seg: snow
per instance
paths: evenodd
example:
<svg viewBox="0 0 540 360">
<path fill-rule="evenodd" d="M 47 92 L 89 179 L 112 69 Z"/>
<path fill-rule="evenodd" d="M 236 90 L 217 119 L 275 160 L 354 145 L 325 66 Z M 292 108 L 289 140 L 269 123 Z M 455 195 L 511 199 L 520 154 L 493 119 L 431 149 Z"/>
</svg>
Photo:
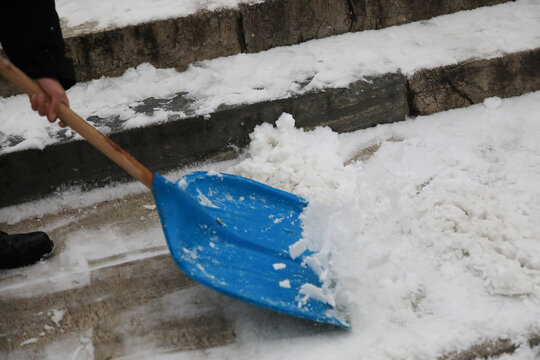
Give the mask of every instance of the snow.
<svg viewBox="0 0 540 360">
<path fill-rule="evenodd" d="M 221 347 L 170 354 L 141 353 L 142 358 L 159 359 L 253 359 L 363 358 L 368 359 L 436 358 L 489 340 L 509 339 L 519 346 L 515 359 L 535 359 L 540 349 L 527 346 L 525 338 L 540 331 L 540 176 L 540 91 L 512 99 L 502 99 L 496 108 L 484 104 L 345 134 L 338 134 L 321 127 L 308 131 L 295 128 L 291 115 L 283 115 L 274 127 L 268 124 L 259 126 L 251 135 L 251 144 L 243 160 L 214 165 L 214 170 L 236 173 L 303 196 L 310 201 L 303 215 L 304 237 L 324 255 L 318 260 L 327 262 L 337 282 L 333 300 L 349 312 L 352 330 L 319 332 L 317 336 L 298 336 L 295 324 L 217 294 L 209 296 L 234 320 L 235 342 Z M 126 237 L 103 230 L 91 242 L 81 233 L 72 235 L 62 256 L 95 258 L 116 253 L 109 245 L 114 237 L 117 248 L 143 248 L 164 241 L 157 233 L 149 235 L 148 230 Z M 0 210 L 0 220 L 12 216 L 21 220 L 37 211 L 55 210 L 57 205 L 54 199 Z M 64 201 L 75 206 L 101 198 L 96 191 L 90 194 L 80 193 Z M 102 191 L 121 195 L 141 190 L 130 185 L 119 185 Z M 304 293 L 326 300 L 328 296 L 317 289 L 306 287 Z M 354 161 L 364 149 L 373 149 L 369 155 Z M 40 274 L 46 262 L 36 272 L 37 277 L 46 276 L 54 270 Z M 85 270 L 81 264 L 72 263 L 76 272 Z M 151 244 L 136 241 L 140 239 L 157 239 Z M 16 294 L 1 288 L 4 296 Z M 79 286 L 66 280 L 65 287 Z M 37 295 L 43 290 L 32 288 Z M 268 333 L 269 320 L 273 334 Z"/>
<path fill-rule="evenodd" d="M 348 311 L 352 327 L 350 331 L 321 329 L 305 333 L 306 323 L 285 320 L 276 314 L 251 307 L 196 286 L 183 292 L 187 306 L 180 306 L 165 295 L 162 312 L 146 311 L 153 319 L 166 320 L 170 310 L 188 317 L 217 307 L 230 317 L 236 338 L 233 343 L 219 347 L 165 354 L 154 352 L 127 355 L 148 359 L 352 359 L 432 359 L 491 340 L 508 339 L 519 346 L 515 353 L 496 358 L 530 360 L 540 357 L 540 348 L 527 345 L 527 338 L 540 332 L 540 91 L 512 99 L 490 98 L 475 106 L 344 134 L 320 127 L 308 132 L 294 127 L 294 117 L 284 113 L 275 125 L 261 124 L 251 135 L 251 145 L 242 159 L 202 167 L 239 174 L 294 193 L 310 200 L 302 216 L 305 239 L 290 247 L 293 258 L 309 248 L 319 250 L 308 266 L 317 270 L 322 281 L 334 280 L 331 298 L 324 288 L 303 286 L 303 294 L 334 302 Z M 245 54 L 202 62 L 181 73 L 142 65 L 115 79 L 105 78 L 76 86 L 68 92 L 73 108 L 84 116 L 121 114 L 129 128 L 167 119 L 165 111 L 152 117 L 135 114 L 128 106 L 149 96 L 166 97 L 183 90 L 195 99 L 192 111 L 196 114 L 209 114 L 220 105 L 276 99 L 324 87 L 339 87 L 372 75 L 399 70 L 409 75 L 422 68 L 452 64 L 472 57 L 487 58 L 540 46 L 540 1 L 524 0 L 442 17 L 418 23 L 371 32 L 349 34 L 255 54 Z M 62 250 L 53 258 L 20 271 L 23 277 L 6 278 L 0 285 L 1 298 L 33 296 L 89 285 L 89 272 L 103 266 L 167 254 L 161 228 L 157 227 L 125 234 L 112 226 L 70 233 Z M 88 192 L 73 188 L 46 199 L 0 209 L 1 224 L 78 208 L 144 191 L 141 184 L 118 184 Z M 58 140 L 58 129 L 29 114 L 26 96 L 0 99 L 1 133 L 22 137 L 22 143 L 1 151 L 41 148 Z M 64 358 L 66 353 L 93 359 L 92 329 L 82 329 L 83 334 L 68 334 L 45 347 L 48 358 Z M 99 19 L 101 27 L 120 22 L 114 3 L 100 4 L 111 16 L 94 15 L 90 9 L 70 18 L 71 26 Z M 196 3 L 209 7 L 222 6 L 224 2 L 176 2 L 180 13 Z M 66 310 L 50 309 L 50 319 L 59 327 Z M 133 343 L 125 349 L 155 349 L 156 343 Z M 129 256 L 91 266 L 91 261 L 120 254 Z M 69 2 L 58 0 L 59 12 L 69 13 Z M 198 167 L 165 174 L 174 179 Z M 136 13 L 125 10 L 128 21 L 141 21 Z M 38 343 L 38 337 L 22 341 L 21 346 Z M 268 271 L 278 271 L 285 264 L 277 263 Z M 160 9 L 158 0 L 146 3 Z M 43 329 L 50 333 L 55 329 L 44 324 Z"/>
<path fill-rule="evenodd" d="M 303 344 L 293 343 L 305 352 L 296 354 L 300 359 L 315 356 L 331 358 L 338 347 L 342 358 L 352 358 L 361 347 L 363 358 L 433 358 L 487 339 L 507 338 L 519 340 L 519 335 L 540 330 L 540 188 L 540 122 L 540 91 L 520 98 L 501 100 L 497 108 L 481 105 L 338 136 L 326 127 L 307 132 L 294 128 L 290 116 L 282 117 L 275 127 L 265 125 L 258 127 L 252 135 L 248 158 L 233 168 L 237 173 L 298 194 L 310 200 L 303 217 L 306 237 L 332 256 L 332 268 L 340 282 L 336 296 L 336 303 L 345 302 L 351 313 L 353 330 L 349 336 L 340 337 L 339 345 L 331 346 L 335 337 L 316 345 L 308 340 Z M 255 350 L 270 353 L 259 358 L 274 358 L 286 355 L 286 344 L 267 346 L 257 343 L 256 347 L 229 347 L 229 358 L 248 358 Z M 367 161 L 348 162 L 356 153 L 375 144 L 378 148 Z M 285 347 L 283 353 L 274 347 Z"/>
<path fill-rule="evenodd" d="M 503 354 L 502 356 L 495 358 L 498 360 L 538 360 L 540 357 L 540 346 L 538 346 L 531 348 L 528 344 L 520 344 L 519 346 L 513 354 Z M 490 356 L 489 360 L 494 360 L 496 359 Z"/>
<path fill-rule="evenodd" d="M 483 102 L 484 106 L 489 109 L 495 109 L 499 108 L 502 103 L 502 99 L 498 97 L 489 97 L 491 98 L 486 98 Z"/>
<path fill-rule="evenodd" d="M 256 54 L 242 54 L 195 63 L 182 73 L 172 69 L 157 69 L 149 64 L 142 64 L 125 72 L 123 76 L 116 78 L 105 78 L 78 84 L 68 91 L 72 108 L 84 118 L 95 116 L 106 118 L 118 116 L 124 128 L 132 128 L 165 121 L 172 115 L 179 118 L 197 115 L 210 115 L 221 105 L 234 105 L 280 99 L 319 89 L 342 87 L 368 77 L 398 71 L 410 75 L 421 69 L 453 64 L 469 59 L 480 58 L 488 59 L 508 53 L 540 47 L 540 2 L 533 0 L 519 0 L 491 7 L 486 7 L 435 18 L 425 21 L 373 31 L 346 34 L 307 42 L 294 46 L 276 48 Z M 38 118 L 29 108 L 27 97 L 22 95 L 0 100 L 0 112 L 3 116 L 0 132 L 21 141 L 13 144 L 0 139 L 0 154 L 32 148 L 41 149 L 50 144 L 60 141 L 65 130 Z M 167 98 L 181 92 L 193 101 L 189 108 L 176 111 L 157 110 L 153 115 L 138 113 L 132 108 L 147 97 Z M 107 134 L 112 130 L 101 124 L 99 129 Z M 70 139 L 80 139 L 79 135 L 73 135 Z"/>
<path fill-rule="evenodd" d="M 20 346 L 24 346 L 32 344 L 37 342 L 38 340 L 38 338 L 31 338 L 29 339 L 24 341 L 20 343 Z"/>
<path fill-rule="evenodd" d="M 112 27 L 132 25 L 157 20 L 171 18 L 188 16 L 202 10 L 214 10 L 226 8 L 237 8 L 240 3 L 251 4 L 262 2 L 264 0 L 184 0 L 180 1 L 170 0 L 133 0 L 125 1 L 89 0 L 56 0 L 56 8 L 60 17 L 67 22 L 67 26 L 71 27 L 75 27 L 89 24 L 93 24 L 93 30 L 100 30 Z"/>
<path fill-rule="evenodd" d="M 279 286 L 283 288 L 290 288 L 291 286 L 290 284 L 290 280 L 288 279 L 284 279 L 286 280 L 279 281 Z"/>
<path fill-rule="evenodd" d="M 199 204 L 203 205 L 204 206 L 214 208 L 218 208 L 217 206 L 212 203 L 210 199 L 203 194 L 199 189 L 197 189 L 198 197 L 197 197 Z"/>
<path fill-rule="evenodd" d="M 48 314 L 53 322 L 57 327 L 60 327 L 60 324 L 63 319 L 64 315 L 65 315 L 66 311 L 65 309 L 61 310 L 56 309 L 52 309 Z"/>
</svg>

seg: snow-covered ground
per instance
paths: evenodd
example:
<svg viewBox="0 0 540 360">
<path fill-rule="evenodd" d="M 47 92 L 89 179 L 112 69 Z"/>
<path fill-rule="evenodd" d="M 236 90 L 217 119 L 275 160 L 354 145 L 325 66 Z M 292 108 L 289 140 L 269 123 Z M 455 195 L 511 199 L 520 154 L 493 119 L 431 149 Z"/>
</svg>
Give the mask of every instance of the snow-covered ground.
<svg viewBox="0 0 540 360">
<path fill-rule="evenodd" d="M 298 326 L 200 287 L 190 290 L 198 305 L 170 302 L 168 313 L 144 312 L 156 321 L 172 314 L 189 317 L 216 304 L 230 316 L 236 337 L 233 343 L 221 347 L 159 355 L 155 343 L 126 343 L 127 358 L 173 359 L 353 359 L 432 359 L 491 340 L 508 339 L 520 346 L 515 353 L 499 359 L 531 360 L 540 358 L 540 347 L 530 348 L 526 339 L 540 332 L 540 96 L 538 92 L 511 99 L 492 98 L 474 106 L 346 134 L 336 134 L 326 127 L 308 131 L 294 128 L 294 119 L 285 113 L 274 128 L 268 124 L 256 128 L 248 151 L 237 161 L 204 166 L 209 169 L 239 174 L 303 196 L 311 202 L 304 214 L 304 235 L 331 255 L 337 284 L 337 300 L 348 309 L 353 330 L 299 332 Z M 121 115 L 129 128 L 167 119 L 165 111 L 150 117 L 134 113 L 130 106 L 148 97 L 166 97 L 184 90 L 194 99 L 193 114 L 210 114 L 220 105 L 276 99 L 314 89 L 343 86 L 368 76 L 397 70 L 409 75 L 419 69 L 446 65 L 474 57 L 487 58 L 540 46 L 540 1 L 520 0 L 514 2 L 378 31 L 348 34 L 257 54 L 246 54 L 196 63 L 183 73 L 142 65 L 115 79 L 106 78 L 75 86 L 68 93 L 73 109 L 85 117 Z M 112 264 L 97 261 L 106 258 L 118 263 L 167 254 L 162 233 L 157 222 L 139 231 L 135 225 L 127 235 L 119 231 L 112 218 L 112 225 L 76 231 L 65 230 L 65 240 L 54 258 L 31 267 L 12 271 L 0 280 L 0 299 L 33 297 L 88 285 L 90 271 Z M 84 192 L 73 189 L 47 199 L 0 209 L 0 223 L 12 224 L 34 217 L 42 217 L 72 208 L 69 221 L 78 221 L 77 209 L 144 191 L 140 184 L 127 184 Z M 18 146 L 3 148 L 2 152 L 43 147 L 56 141 L 57 128 L 29 112 L 25 95 L 0 100 L 0 143 L 4 134 L 24 139 Z M 122 10 L 130 21 L 146 21 L 137 18 L 147 3 L 156 9 L 157 0 L 118 10 L 121 4 L 90 2 L 88 11 L 68 16 L 73 25 L 99 20 L 101 25 L 122 24 L 116 17 Z M 84 329 L 84 343 L 71 346 L 70 333 L 48 344 L 45 352 L 49 358 L 93 358 L 92 329 Z M 202 7 L 222 6 L 225 2 L 163 2 L 179 8 L 177 16 Z M 25 350 L 42 340 L 34 337 L 21 341 L 18 354 L 25 358 Z M 52 309 L 50 318 L 61 327 L 64 309 Z M 57 0 L 60 15 L 69 14 L 71 2 Z M 53 231 L 65 224 L 57 221 L 42 230 Z M 135 220 L 145 224 L 151 216 L 146 214 Z M 184 170 L 166 175 L 175 180 Z"/>
<path fill-rule="evenodd" d="M 240 3 L 251 4 L 263 2 L 265 0 L 184 0 L 180 1 L 174 0 L 118 0 L 114 1 L 100 0 L 56 0 L 56 8 L 60 17 L 65 20 L 68 26 L 73 27 L 89 24 L 94 24 L 93 30 L 104 29 L 113 26 L 125 26 L 162 19 L 187 16 L 201 10 L 214 10 L 224 8 L 236 8 Z"/>
<path fill-rule="evenodd" d="M 350 312 L 352 330 L 323 332 L 298 337 L 296 327 L 272 321 L 269 314 L 227 299 L 219 300 L 220 309 L 233 315 L 236 338 L 232 344 L 217 348 L 158 355 L 153 344 L 132 344 L 138 350 L 127 358 L 184 359 L 353 359 L 430 359 L 491 340 L 508 339 L 520 346 L 516 352 L 500 359 L 534 360 L 540 357 L 540 348 L 529 348 L 526 339 L 540 331 L 540 91 L 512 99 L 490 98 L 480 105 L 345 134 L 336 134 L 326 127 L 307 132 L 293 127 L 294 119 L 285 113 L 274 127 L 268 124 L 259 126 L 251 136 L 251 144 L 243 160 L 206 167 L 246 176 L 303 196 L 311 202 L 304 214 L 304 235 L 332 253 L 333 269 L 339 281 L 337 298 Z M 33 284 L 53 273 L 85 272 L 85 259 L 111 256 L 116 252 L 156 246 L 162 239 L 157 228 L 122 237 L 110 229 L 101 229 L 98 237 L 90 241 L 83 231 L 71 234 L 60 258 L 73 259 L 58 265 L 44 263 L 32 276 Z M 0 209 L 0 222 L 13 222 L 33 216 L 53 213 L 61 208 L 87 206 L 93 202 L 142 191 L 136 185 L 120 185 L 87 193 L 76 192 L 36 202 Z M 0 295 L 9 297 L 24 291 L 12 285 L 0 287 Z M 55 286 L 79 286 L 67 278 L 56 278 Z M 50 357 L 55 358 L 66 356 L 51 346 Z M 34 296 L 51 288 L 35 287 Z M 177 303 L 170 311 L 181 311 Z M 58 346 L 64 353 L 74 350 Z M 33 272 L 32 266 L 20 272 Z"/>
<path fill-rule="evenodd" d="M 454 64 L 467 59 L 480 58 L 488 59 L 508 53 L 540 47 L 540 0 L 519 0 L 514 2 L 439 17 L 429 20 L 380 30 L 346 34 L 308 42 L 295 46 L 277 48 L 255 54 L 244 54 L 195 63 L 181 74 L 173 69 L 156 69 L 147 63 L 128 70 L 120 78 L 105 78 L 77 85 L 68 91 L 72 108 L 84 118 L 95 115 L 103 118 L 119 116 L 126 128 L 143 126 L 156 122 L 167 121 L 169 115 L 180 117 L 211 114 L 221 105 L 236 105 L 284 98 L 318 89 L 342 87 L 366 77 L 400 71 L 409 76 L 420 69 Z M 40 119 L 29 110 L 27 97 L 22 95 L 0 100 L 2 119 L 0 123 L 0 153 L 43 147 L 59 140 L 60 128 Z M 138 102 L 150 97 L 166 98 L 181 92 L 194 101 L 185 112 L 158 110 L 151 116 L 135 112 L 133 108 Z M 8 142 L 8 135 L 19 141 Z M 104 126 L 99 129 L 106 133 L 110 130 Z"/>
</svg>

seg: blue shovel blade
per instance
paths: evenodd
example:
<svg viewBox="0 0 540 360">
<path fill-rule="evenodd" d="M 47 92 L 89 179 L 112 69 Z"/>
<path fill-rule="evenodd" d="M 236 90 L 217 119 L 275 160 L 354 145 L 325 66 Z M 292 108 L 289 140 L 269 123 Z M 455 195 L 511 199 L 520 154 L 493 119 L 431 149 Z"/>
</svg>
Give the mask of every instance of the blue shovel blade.
<svg viewBox="0 0 540 360">
<path fill-rule="evenodd" d="M 152 189 L 162 225 L 171 254 L 180 269 L 194 280 L 219 292 L 252 304 L 294 316 L 350 328 L 347 323 L 331 305 L 313 298 L 306 299 L 300 292 L 300 287 L 306 283 L 320 287 L 321 283 L 317 275 L 307 266 L 302 264 L 305 257 L 313 254 L 308 251 L 292 260 L 288 247 L 301 239 L 302 223 L 299 216 L 307 204 L 305 200 L 297 196 L 239 176 L 202 172 L 194 172 L 183 177 L 174 184 L 156 173 L 154 178 Z"/>
</svg>

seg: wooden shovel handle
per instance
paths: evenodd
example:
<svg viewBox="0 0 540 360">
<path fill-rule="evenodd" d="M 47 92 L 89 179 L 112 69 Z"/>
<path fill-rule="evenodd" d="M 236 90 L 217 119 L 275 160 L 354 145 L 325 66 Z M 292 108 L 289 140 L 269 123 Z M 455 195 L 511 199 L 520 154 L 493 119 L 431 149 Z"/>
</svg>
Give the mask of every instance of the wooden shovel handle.
<svg viewBox="0 0 540 360">
<path fill-rule="evenodd" d="M 61 103 L 58 112 L 58 117 L 70 127 L 88 141 L 92 145 L 114 162 L 139 181 L 149 188 L 151 188 L 153 180 L 154 174 L 107 137 L 100 132 L 70 109 L 65 105 Z M 6 59 L 0 56 L 0 74 L 29 95 L 40 94 L 44 92 L 39 85 Z"/>
</svg>

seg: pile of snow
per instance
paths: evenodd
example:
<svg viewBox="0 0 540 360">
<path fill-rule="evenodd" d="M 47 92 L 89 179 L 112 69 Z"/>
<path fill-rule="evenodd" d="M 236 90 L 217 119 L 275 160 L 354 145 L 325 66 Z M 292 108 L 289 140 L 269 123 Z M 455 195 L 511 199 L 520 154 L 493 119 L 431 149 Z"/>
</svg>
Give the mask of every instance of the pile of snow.
<svg viewBox="0 0 540 360">
<path fill-rule="evenodd" d="M 236 337 L 233 343 L 221 347 L 167 354 L 150 340 L 129 339 L 142 351 L 125 355 L 149 359 L 254 359 L 345 359 L 361 357 L 365 359 L 432 359 L 492 340 L 508 339 L 519 346 L 512 359 L 534 360 L 539 356 L 540 349 L 528 347 L 527 338 L 540 332 L 540 137 L 540 91 L 512 99 L 487 99 L 484 104 L 341 135 L 323 127 L 310 131 L 294 128 L 294 118 L 284 113 L 275 126 L 261 125 L 252 134 L 249 150 L 241 161 L 217 165 L 214 169 L 246 176 L 305 197 L 310 203 L 303 214 L 304 236 L 328 264 L 336 280 L 335 302 L 349 311 L 352 330 L 332 330 L 256 308 L 201 287 L 193 287 L 198 310 L 215 311 L 218 307 L 232 324 Z M 146 247 L 148 238 L 163 242 L 158 227 L 126 237 L 110 231 L 95 231 L 91 242 L 84 233 L 72 233 L 60 258 L 84 260 L 88 252 L 95 259 L 110 256 L 112 242 L 119 248 Z M 19 219 L 70 205 L 75 207 L 128 191 L 141 192 L 141 188 L 130 185 L 106 190 L 102 196 L 97 189 L 85 199 L 86 193 L 0 209 L 0 221 Z M 184 297 L 180 292 L 172 297 L 177 299 L 159 313 L 145 312 L 152 319 L 179 313 L 186 317 L 195 316 L 180 303 Z M 32 282 L 55 273 L 54 263 L 45 262 L 22 271 L 33 272 Z M 64 357 L 71 350 L 80 352 L 78 340 L 73 347 L 50 348 L 51 358 Z M 84 282 L 79 277 L 74 285 L 69 278 L 55 278 L 56 288 L 68 288 Z M 77 272 L 86 267 L 66 261 L 62 264 Z M 3 295 L 17 293 L 13 285 L 5 284 Z M 43 289 L 26 285 L 27 292 L 34 290 L 37 297 Z M 47 266 L 52 267 L 44 274 L 39 273 Z M 174 180 L 178 174 L 167 175 Z"/>
<path fill-rule="evenodd" d="M 360 350 L 364 358 L 432 358 L 488 340 L 508 337 L 519 344 L 525 335 L 540 332 L 540 141 L 540 92 L 509 100 L 489 99 L 484 104 L 348 134 L 339 135 L 326 128 L 305 131 L 295 128 L 291 115 L 284 114 L 274 127 L 267 124 L 258 127 L 252 135 L 248 158 L 232 168 L 237 173 L 298 194 L 311 202 L 303 214 L 305 238 L 313 242 L 331 263 L 338 280 L 337 302 L 345 303 L 351 314 L 352 334 L 339 338 L 339 345 L 329 345 L 337 338 L 317 339 L 317 345 L 307 340 L 299 346 L 307 352 L 297 358 L 308 358 L 312 355 L 332 359 L 338 346 L 341 358 L 353 358 Z M 254 351 L 248 344 L 240 349 L 233 346 L 229 348 L 231 358 Z M 264 358 L 286 357 L 287 348 L 282 351 L 272 347 Z M 354 160 L 366 147 L 376 151 L 366 161 Z"/>
</svg>

